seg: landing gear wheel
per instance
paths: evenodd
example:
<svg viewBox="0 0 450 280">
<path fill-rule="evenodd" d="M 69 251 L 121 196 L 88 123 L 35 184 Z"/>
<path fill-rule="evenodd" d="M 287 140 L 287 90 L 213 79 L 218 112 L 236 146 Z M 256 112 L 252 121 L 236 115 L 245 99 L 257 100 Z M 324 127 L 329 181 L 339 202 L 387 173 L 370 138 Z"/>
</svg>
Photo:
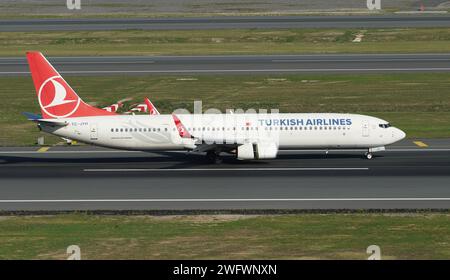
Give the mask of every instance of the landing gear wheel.
<svg viewBox="0 0 450 280">
<path fill-rule="evenodd" d="M 371 160 L 373 158 L 373 154 L 369 152 L 366 152 L 365 154 L 365 158 L 369 160 Z"/>
<path fill-rule="evenodd" d="M 209 162 L 215 164 L 220 164 L 224 161 L 223 160 L 219 153 L 218 153 L 214 151 L 210 151 L 208 152 L 207 152 L 206 156 Z"/>
</svg>

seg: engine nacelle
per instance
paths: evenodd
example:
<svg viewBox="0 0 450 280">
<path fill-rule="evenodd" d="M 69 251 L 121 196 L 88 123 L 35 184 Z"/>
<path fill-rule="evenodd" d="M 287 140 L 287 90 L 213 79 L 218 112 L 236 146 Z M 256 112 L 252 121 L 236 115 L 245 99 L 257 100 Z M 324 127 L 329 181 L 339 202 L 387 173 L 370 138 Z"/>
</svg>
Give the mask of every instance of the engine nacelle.
<svg viewBox="0 0 450 280">
<path fill-rule="evenodd" d="M 248 143 L 238 146 L 237 151 L 237 159 L 242 160 L 250 160 L 255 158 L 254 144 L 251 143 Z"/>
<path fill-rule="evenodd" d="M 278 150 L 278 146 L 274 143 L 268 142 L 270 143 L 258 143 L 256 146 L 256 153 L 257 151 L 256 158 L 259 159 L 272 159 L 276 158 Z"/>
<path fill-rule="evenodd" d="M 273 143 L 258 143 L 254 144 L 250 143 L 245 143 L 247 144 L 240 145 L 237 149 L 237 159 L 241 160 L 262 159 L 271 159 L 276 158 L 278 150 L 277 144 Z"/>
</svg>

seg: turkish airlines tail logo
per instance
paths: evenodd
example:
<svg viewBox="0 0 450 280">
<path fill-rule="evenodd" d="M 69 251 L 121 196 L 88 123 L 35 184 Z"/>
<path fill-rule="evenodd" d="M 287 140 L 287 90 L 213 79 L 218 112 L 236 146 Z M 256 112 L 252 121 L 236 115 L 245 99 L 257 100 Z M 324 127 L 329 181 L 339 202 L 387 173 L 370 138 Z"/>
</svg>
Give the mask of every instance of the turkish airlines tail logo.
<svg viewBox="0 0 450 280">
<path fill-rule="evenodd" d="M 115 115 L 115 112 L 109 112 L 91 106 L 83 102 L 79 96 L 75 92 L 53 67 L 40 52 L 27 52 L 27 58 L 41 109 L 42 114 L 44 119 L 90 116 Z"/>
<path fill-rule="evenodd" d="M 38 94 L 38 98 L 41 109 L 48 116 L 55 118 L 61 118 L 68 117 L 75 113 L 79 106 L 80 106 L 81 100 L 75 93 L 65 82 L 60 76 L 56 76 L 48 79 L 42 84 L 39 90 Z"/>
<path fill-rule="evenodd" d="M 75 102 L 78 100 L 66 100 L 67 91 L 61 83 L 55 80 L 51 80 L 52 83 L 54 87 L 54 95 L 53 99 L 50 104 L 49 104 L 43 107 L 45 108 L 57 106 L 69 103 Z"/>
</svg>

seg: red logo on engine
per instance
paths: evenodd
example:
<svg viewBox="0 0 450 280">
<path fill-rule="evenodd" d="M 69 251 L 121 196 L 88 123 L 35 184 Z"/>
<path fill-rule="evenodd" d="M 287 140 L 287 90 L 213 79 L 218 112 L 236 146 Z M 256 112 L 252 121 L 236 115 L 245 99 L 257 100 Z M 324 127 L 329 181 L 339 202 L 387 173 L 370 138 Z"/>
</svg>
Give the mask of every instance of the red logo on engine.
<svg viewBox="0 0 450 280">
<path fill-rule="evenodd" d="M 40 105 L 43 111 L 50 116 L 57 118 L 61 118 L 68 117 L 76 111 L 80 104 L 80 99 L 70 87 L 66 83 L 60 76 L 56 76 L 48 79 L 42 84 L 39 90 L 38 97 Z"/>
</svg>

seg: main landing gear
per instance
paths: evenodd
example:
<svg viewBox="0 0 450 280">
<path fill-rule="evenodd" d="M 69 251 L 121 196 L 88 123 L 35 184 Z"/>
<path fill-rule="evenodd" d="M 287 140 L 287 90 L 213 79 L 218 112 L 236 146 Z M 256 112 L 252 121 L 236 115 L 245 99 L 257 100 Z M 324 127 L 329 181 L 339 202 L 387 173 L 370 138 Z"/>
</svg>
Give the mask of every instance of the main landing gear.
<svg viewBox="0 0 450 280">
<path fill-rule="evenodd" d="M 221 164 L 223 162 L 223 158 L 220 156 L 220 152 L 216 151 L 208 151 L 206 155 L 207 158 L 210 163 L 217 164 Z"/>
</svg>

